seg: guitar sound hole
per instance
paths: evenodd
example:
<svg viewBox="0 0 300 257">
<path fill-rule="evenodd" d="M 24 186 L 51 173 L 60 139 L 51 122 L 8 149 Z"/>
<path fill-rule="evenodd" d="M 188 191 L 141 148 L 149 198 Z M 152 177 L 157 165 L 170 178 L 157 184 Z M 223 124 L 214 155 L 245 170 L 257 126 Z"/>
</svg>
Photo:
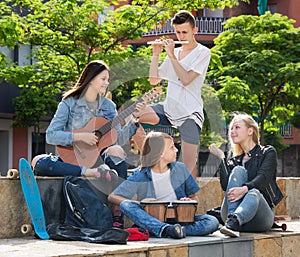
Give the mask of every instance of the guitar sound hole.
<svg viewBox="0 0 300 257">
<path fill-rule="evenodd" d="M 95 134 L 98 138 L 100 140 L 102 136 L 100 132 L 99 131 L 95 131 Z"/>
</svg>

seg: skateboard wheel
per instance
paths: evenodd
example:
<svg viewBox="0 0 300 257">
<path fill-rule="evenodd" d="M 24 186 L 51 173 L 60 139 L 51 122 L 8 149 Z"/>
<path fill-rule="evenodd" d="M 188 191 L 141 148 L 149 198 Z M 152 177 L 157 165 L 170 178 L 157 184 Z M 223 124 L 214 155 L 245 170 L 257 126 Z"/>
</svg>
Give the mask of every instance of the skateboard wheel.
<svg viewBox="0 0 300 257">
<path fill-rule="evenodd" d="M 16 179 L 19 175 L 19 171 L 16 169 L 9 169 L 7 172 L 7 178 L 12 179 Z"/>
<path fill-rule="evenodd" d="M 21 226 L 21 230 L 22 234 L 26 235 L 27 234 L 28 234 L 33 231 L 33 228 L 31 224 L 24 224 Z"/>
<path fill-rule="evenodd" d="M 284 222 L 281 226 L 282 230 L 285 231 L 286 231 L 287 227 L 287 226 Z"/>
</svg>

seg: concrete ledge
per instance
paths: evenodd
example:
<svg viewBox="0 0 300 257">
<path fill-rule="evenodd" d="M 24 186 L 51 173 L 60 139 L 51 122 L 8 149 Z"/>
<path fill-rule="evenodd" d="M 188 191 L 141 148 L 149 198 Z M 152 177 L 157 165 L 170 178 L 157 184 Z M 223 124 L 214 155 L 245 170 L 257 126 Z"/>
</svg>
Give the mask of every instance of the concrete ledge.
<svg viewBox="0 0 300 257">
<path fill-rule="evenodd" d="M 0 224 L 1 228 L 0 233 L 0 238 L 8 238 L 21 237 L 23 236 L 20 229 L 23 224 L 31 223 L 23 195 L 19 179 L 11 180 L 4 177 L 0 177 L 0 202 L 1 206 L 0 211 Z M 63 178 L 37 177 L 37 182 L 40 190 L 47 224 L 57 222 L 62 222 L 64 218 L 64 201 L 62 195 L 62 186 Z M 292 218 L 292 219 L 299 218 L 300 212 L 300 178 L 278 178 L 278 183 L 281 189 L 286 196 L 284 200 L 275 208 L 276 215 Z M 210 209 L 221 205 L 224 195 L 219 183 L 219 178 L 203 178 L 199 177 L 197 181 L 202 189 L 198 193 L 199 202 L 197 210 L 199 214 L 204 213 Z"/>
<path fill-rule="evenodd" d="M 36 239 L 32 236 L 23 236 L 20 231 L 21 224 L 30 223 L 30 219 L 27 210 L 23 196 L 19 180 L 9 180 L 3 177 L 0 181 L 0 197 L 1 207 L 0 211 L 1 237 L 7 239 L 0 239 L 0 256 L 40 256 L 49 257 L 59 256 L 63 257 L 72 256 L 135 257 L 168 257 L 172 256 L 189 257 L 213 257 L 298 257 L 300 250 L 300 221 L 287 221 L 287 231 L 275 230 L 265 233 L 242 233 L 240 238 L 225 238 L 221 233 L 217 232 L 210 236 L 202 237 L 190 237 L 180 240 L 164 239 L 152 238 L 148 241 L 136 242 L 130 242 L 126 245 L 114 245 L 92 244 L 82 242 L 56 241 L 49 240 L 45 241 Z M 61 208 L 63 205 L 61 196 L 62 178 L 37 178 L 43 201 L 47 222 L 61 219 Z M 223 193 L 220 188 L 218 178 L 198 178 L 198 182 L 201 186 L 201 190 L 199 194 L 199 204 L 197 212 L 202 213 L 209 209 L 220 205 L 223 197 Z M 298 215 L 300 206 L 295 204 L 299 199 L 299 178 L 279 178 L 279 185 L 288 196 L 278 207 L 278 211 L 284 215 Z M 292 205 L 295 209 L 289 210 Z"/>
<path fill-rule="evenodd" d="M 21 232 L 21 226 L 24 224 L 31 224 L 31 220 L 27 208 L 19 179 L 9 179 L 5 177 L 0 177 L 0 202 L 1 206 L 0 211 L 0 238 L 11 238 L 24 236 Z M 55 222 L 63 221 L 64 216 L 63 208 L 64 203 L 62 197 L 62 186 L 63 178 L 53 178 L 45 177 L 41 178 L 37 177 L 37 181 L 42 199 L 45 216 L 47 224 Z"/>
<path fill-rule="evenodd" d="M 242 233 L 240 238 L 226 238 L 217 231 L 213 235 L 201 237 L 188 237 L 180 240 L 152 238 L 148 241 L 127 242 L 127 245 L 110 245 L 86 243 L 78 241 L 74 242 L 68 241 L 39 240 L 29 236 L 28 237 L 9 239 L 0 239 L 0 256 L 10 257 L 11 256 L 52 257 L 56 256 L 65 257 L 73 256 L 82 257 L 92 256 L 105 257 L 171 257 L 175 256 L 186 257 L 282 257 L 298 257 L 300 250 L 300 220 L 295 221 L 287 221 L 288 230 L 285 232 L 279 230 L 275 230 L 265 233 L 255 234 L 257 233 Z"/>
<path fill-rule="evenodd" d="M 254 257 L 273 257 L 277 256 L 282 257 L 293 257 L 299 256 L 300 248 L 300 223 L 296 226 L 295 222 L 287 222 L 288 230 L 284 232 L 275 231 L 275 230 L 266 233 L 260 234 L 256 233 L 247 233 L 247 235 L 253 237 L 254 247 Z M 244 236 L 244 234 L 241 235 Z"/>
</svg>

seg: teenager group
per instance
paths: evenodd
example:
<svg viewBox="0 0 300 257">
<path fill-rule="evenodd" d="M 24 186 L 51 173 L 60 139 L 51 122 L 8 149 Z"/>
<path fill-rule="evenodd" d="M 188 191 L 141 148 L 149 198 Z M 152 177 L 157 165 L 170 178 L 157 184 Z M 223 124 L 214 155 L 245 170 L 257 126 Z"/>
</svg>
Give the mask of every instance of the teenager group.
<svg viewBox="0 0 300 257">
<path fill-rule="evenodd" d="M 66 175 L 99 177 L 108 180 L 115 176 L 122 178 L 122 182 L 108 195 L 108 200 L 120 208 L 122 212 L 137 226 L 148 229 L 151 234 L 157 237 L 168 237 L 178 239 L 188 236 L 199 236 L 211 234 L 219 229 L 219 222 L 217 218 L 208 214 L 196 215 L 192 224 L 169 223 L 161 221 L 145 212 L 140 201 L 150 201 L 165 200 L 171 202 L 178 200 L 183 201 L 197 200 L 197 193 L 200 189 L 195 179 L 197 175 L 196 164 L 200 133 L 204 119 L 201 89 L 210 59 L 210 50 L 197 42 L 195 36 L 197 29 L 193 15 L 186 11 L 180 11 L 173 17 L 172 22 L 177 40 L 188 42 L 177 48 L 173 39 L 160 39 L 155 41 L 152 48 L 153 54 L 149 73 L 150 83 L 154 85 L 165 79 L 169 82 L 165 102 L 149 106 L 141 102 L 137 104 L 134 111 L 124 126 L 117 124 L 114 128 L 117 134 L 117 138 L 100 151 L 97 161 L 91 165 L 83 165 L 79 163 L 68 163 L 56 155 L 38 155 L 31 161 L 35 174 L 43 176 L 62 176 Z M 209 146 L 211 153 L 222 159 L 220 167 L 220 181 L 222 189 L 226 192 L 221 208 L 222 218 L 226 224 L 219 231 L 228 236 L 239 236 L 240 231 L 251 231 L 262 232 L 271 229 L 274 219 L 274 208 L 283 197 L 276 183 L 277 156 L 274 147 L 260 145 L 257 123 L 248 114 L 236 114 L 229 125 L 230 151 L 232 157 L 226 159 L 224 153 L 214 145 Z M 47 143 L 72 149 L 79 156 L 85 156 L 84 149 L 102 144 L 101 138 L 96 131 L 86 131 L 82 130 L 96 116 L 112 122 L 117 116 L 116 105 L 105 96 L 108 90 L 110 72 L 108 67 L 104 62 L 95 60 L 87 64 L 73 88 L 65 93 L 46 132 Z M 171 137 L 165 133 L 155 132 L 145 134 L 140 123 L 158 124 L 176 126 L 180 133 L 182 162 L 176 161 L 177 150 Z M 126 154 L 122 147 L 132 136 L 140 148 L 140 165 L 132 175 L 127 178 Z M 164 48 L 167 56 L 159 66 L 159 56 Z"/>
</svg>

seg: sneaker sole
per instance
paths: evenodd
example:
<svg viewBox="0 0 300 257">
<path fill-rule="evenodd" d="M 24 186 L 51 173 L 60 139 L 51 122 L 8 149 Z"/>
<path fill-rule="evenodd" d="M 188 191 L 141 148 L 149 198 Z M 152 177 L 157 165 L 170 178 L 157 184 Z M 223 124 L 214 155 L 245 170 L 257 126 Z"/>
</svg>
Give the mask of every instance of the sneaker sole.
<svg viewBox="0 0 300 257">
<path fill-rule="evenodd" d="M 185 227 L 177 226 L 175 224 L 176 228 L 175 229 L 177 233 L 177 235 L 176 239 L 181 239 L 186 237 L 186 232 Z"/>
<path fill-rule="evenodd" d="M 222 234 L 227 235 L 231 237 L 240 237 L 240 233 L 237 231 L 232 230 L 228 228 L 225 226 L 223 226 L 220 230 L 220 231 Z"/>
</svg>

